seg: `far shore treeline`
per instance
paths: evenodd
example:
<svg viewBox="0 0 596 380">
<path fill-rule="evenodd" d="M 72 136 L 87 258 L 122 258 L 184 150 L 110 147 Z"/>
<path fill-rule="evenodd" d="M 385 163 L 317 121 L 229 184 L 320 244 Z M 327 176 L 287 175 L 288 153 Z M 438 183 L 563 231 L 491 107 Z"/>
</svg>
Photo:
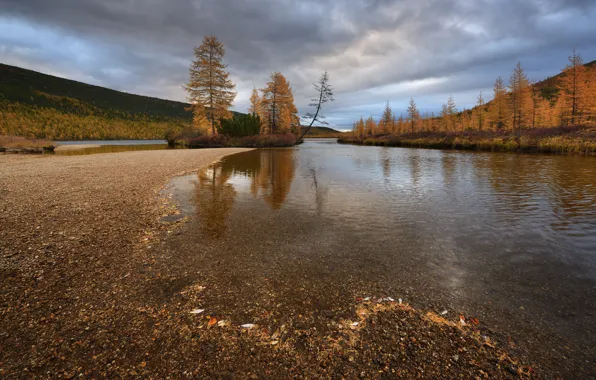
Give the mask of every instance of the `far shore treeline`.
<svg viewBox="0 0 596 380">
<path fill-rule="evenodd" d="M 482 91 L 478 94 L 476 106 L 469 110 L 458 110 L 454 98 L 450 95 L 439 114 L 419 111 L 414 98 L 410 99 L 406 115 L 396 115 L 388 102 L 379 121 L 375 121 L 373 117 L 361 118 L 353 123 L 352 132 L 340 138 L 340 142 L 370 145 L 510 151 L 534 151 L 554 153 L 596 154 L 596 61 L 584 65 L 579 53 L 573 51 L 568 64 L 558 76 L 533 84 L 525 73 L 521 63 L 517 63 L 507 84 L 500 76 L 495 82 L 491 101 L 487 102 Z"/>
</svg>

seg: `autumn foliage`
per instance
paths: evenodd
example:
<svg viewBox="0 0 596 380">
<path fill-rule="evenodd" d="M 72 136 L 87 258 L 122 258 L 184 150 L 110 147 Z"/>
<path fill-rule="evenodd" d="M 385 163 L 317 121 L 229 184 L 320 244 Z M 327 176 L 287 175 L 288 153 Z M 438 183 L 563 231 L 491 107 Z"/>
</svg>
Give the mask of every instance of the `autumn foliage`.
<svg viewBox="0 0 596 380">
<path fill-rule="evenodd" d="M 486 102 L 484 93 L 480 92 L 475 107 L 470 110 L 459 111 L 452 96 L 442 105 L 440 115 L 419 112 L 413 97 L 410 101 L 406 117 L 402 115 L 396 117 L 388 103 L 378 123 L 371 117 L 365 120 L 361 118 L 353 124 L 353 135 L 363 138 L 385 135 L 399 135 L 418 132 L 448 132 L 481 131 L 508 132 L 520 138 L 523 130 L 534 128 L 551 128 L 569 125 L 588 125 L 596 123 L 596 65 L 584 65 L 581 56 L 574 50 L 568 64 L 556 78 L 551 78 L 541 83 L 533 84 L 528 78 L 521 64 L 517 63 L 507 83 L 500 77 L 494 83 L 492 101 Z"/>
</svg>

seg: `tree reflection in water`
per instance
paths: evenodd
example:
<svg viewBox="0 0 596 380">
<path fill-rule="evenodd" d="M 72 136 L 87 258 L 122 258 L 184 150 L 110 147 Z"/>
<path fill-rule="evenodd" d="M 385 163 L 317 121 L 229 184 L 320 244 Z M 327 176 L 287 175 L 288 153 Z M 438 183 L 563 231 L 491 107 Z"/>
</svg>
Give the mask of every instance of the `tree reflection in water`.
<svg viewBox="0 0 596 380">
<path fill-rule="evenodd" d="M 198 174 L 199 180 L 197 187 L 197 215 L 200 221 L 202 232 L 211 237 L 216 238 L 222 237 L 228 228 L 228 220 L 231 215 L 237 192 L 229 181 L 233 176 L 248 177 L 251 181 L 251 193 L 255 198 L 262 197 L 272 210 L 279 210 L 286 200 L 290 191 L 296 168 L 296 162 L 293 149 L 263 149 L 229 157 Z"/>
</svg>

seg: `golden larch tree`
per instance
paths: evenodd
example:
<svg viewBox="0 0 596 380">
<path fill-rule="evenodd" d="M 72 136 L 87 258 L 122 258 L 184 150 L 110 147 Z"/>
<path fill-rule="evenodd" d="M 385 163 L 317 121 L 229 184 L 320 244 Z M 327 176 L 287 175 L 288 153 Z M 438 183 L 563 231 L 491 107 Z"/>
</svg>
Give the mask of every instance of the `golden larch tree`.
<svg viewBox="0 0 596 380">
<path fill-rule="evenodd" d="M 260 107 L 261 101 L 258 90 L 255 88 L 253 88 L 250 98 L 250 105 L 247 111 L 253 115 L 259 115 L 260 113 Z"/>
<path fill-rule="evenodd" d="M 509 88 L 511 93 L 511 98 L 512 120 L 512 129 L 517 132 L 519 139 L 521 132 L 521 127 L 530 125 L 531 123 L 532 108 L 531 89 L 531 84 L 524 71 L 520 62 L 518 62 L 510 78 Z"/>
<path fill-rule="evenodd" d="M 480 91 L 477 100 L 476 106 L 473 112 L 473 115 L 476 122 L 476 126 L 477 126 L 479 131 L 483 131 L 486 120 L 486 105 L 484 97 L 482 91 Z"/>
<path fill-rule="evenodd" d="M 420 115 L 415 102 L 413 98 L 411 98 L 409 104 L 407 111 L 408 115 L 408 121 L 410 125 L 411 129 L 411 133 L 415 131 L 416 122 L 417 123 L 420 116 Z"/>
<path fill-rule="evenodd" d="M 587 71 L 580 54 L 573 50 L 572 55 L 568 57 L 569 63 L 564 70 L 561 82 L 563 114 L 564 121 L 571 124 L 582 123 L 584 120 L 584 113 L 588 107 L 588 78 Z"/>
<path fill-rule="evenodd" d="M 384 110 L 378 125 L 378 132 L 381 133 L 390 133 L 392 128 L 393 118 L 393 113 L 389 103 L 388 101 Z"/>
<path fill-rule="evenodd" d="M 223 62 L 225 51 L 223 44 L 214 36 L 205 36 L 200 47 L 194 49 L 195 58 L 192 63 L 189 71 L 190 75 L 189 83 L 184 87 L 188 93 L 188 98 L 193 106 L 193 110 L 195 114 L 195 119 L 203 119 L 195 113 L 198 112 L 202 112 L 209 122 L 211 127 L 211 133 L 215 134 L 216 128 L 216 123 L 222 118 L 230 117 L 230 113 L 229 108 L 232 107 L 236 94 L 234 85 L 229 77 L 229 72 L 226 70 L 227 66 Z"/>
<path fill-rule="evenodd" d="M 507 128 L 510 118 L 510 111 L 508 95 L 506 87 L 502 78 L 498 77 L 493 87 L 493 99 L 490 105 L 489 111 L 490 123 L 493 129 L 499 130 Z"/>
<path fill-rule="evenodd" d="M 290 84 L 280 72 L 275 72 L 270 75 L 270 80 L 262 90 L 261 102 L 262 106 L 264 129 L 269 133 L 284 133 L 290 131 L 293 125 L 297 120 L 297 109 L 295 105 L 291 87 Z"/>
<path fill-rule="evenodd" d="M 365 123 L 365 127 L 366 135 L 374 135 L 376 132 L 377 126 L 372 116 L 368 116 L 370 117 L 366 119 Z"/>
</svg>

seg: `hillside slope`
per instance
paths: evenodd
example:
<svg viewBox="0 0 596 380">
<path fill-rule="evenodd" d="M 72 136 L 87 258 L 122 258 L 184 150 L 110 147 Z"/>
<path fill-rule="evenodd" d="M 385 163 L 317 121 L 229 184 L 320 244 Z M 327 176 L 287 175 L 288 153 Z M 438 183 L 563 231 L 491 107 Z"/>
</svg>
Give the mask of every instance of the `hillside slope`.
<svg viewBox="0 0 596 380">
<path fill-rule="evenodd" d="M 338 137 L 343 133 L 339 131 L 329 127 L 312 127 L 305 136 L 305 137 L 309 138 L 313 138 L 320 137 L 318 138 L 331 137 Z M 302 127 L 302 132 L 304 132 L 304 130 L 308 127 Z"/>
<path fill-rule="evenodd" d="M 108 114 L 112 114 L 122 117 L 133 117 L 140 114 L 154 118 L 177 118 L 190 120 L 192 114 L 184 108 L 190 106 L 185 103 L 131 94 L 49 75 L 8 65 L 0 64 L 0 99 L 21 103 L 34 106 L 49 107 L 71 111 L 73 102 L 68 102 L 68 99 L 74 99 L 86 105 L 91 109 L 100 110 Z"/>
<path fill-rule="evenodd" d="M 40 73 L 8 65 L 0 64 L 0 135 L 9 135 L 60 140 L 81 139 L 162 139 L 168 130 L 179 130 L 192 121 L 192 113 L 186 109 L 189 105 L 185 103 L 131 94 Z"/>
</svg>

